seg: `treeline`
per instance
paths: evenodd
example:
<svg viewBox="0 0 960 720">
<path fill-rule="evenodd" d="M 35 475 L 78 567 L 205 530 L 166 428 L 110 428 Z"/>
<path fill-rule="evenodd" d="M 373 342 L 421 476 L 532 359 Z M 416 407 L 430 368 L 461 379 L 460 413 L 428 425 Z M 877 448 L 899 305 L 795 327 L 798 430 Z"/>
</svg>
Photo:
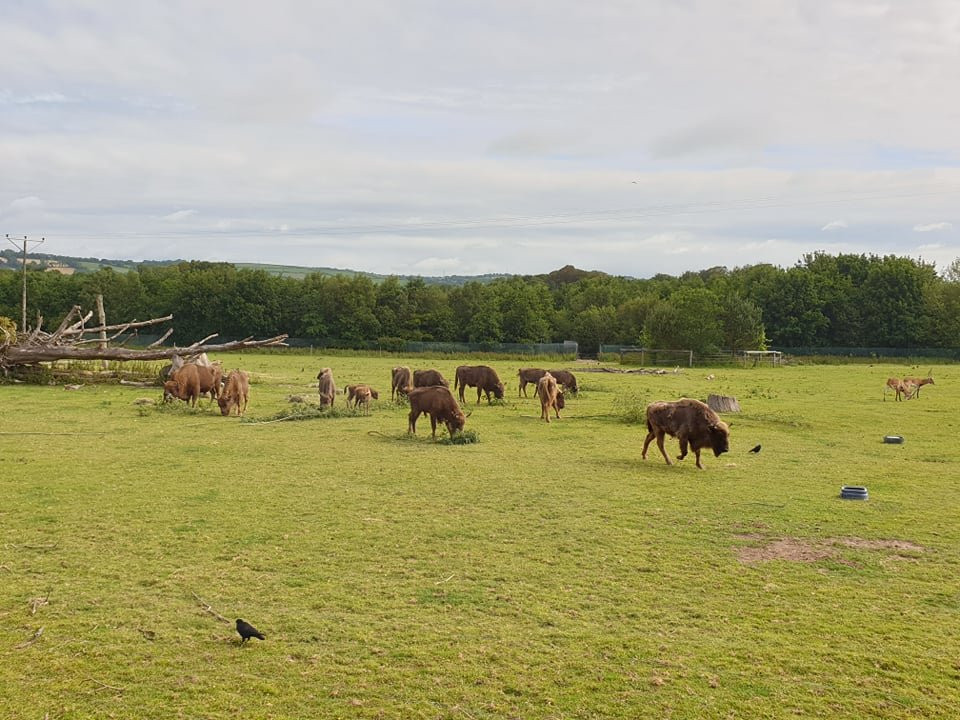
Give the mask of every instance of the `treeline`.
<svg viewBox="0 0 960 720">
<path fill-rule="evenodd" d="M 603 343 L 634 344 L 707 353 L 774 346 L 955 347 L 960 343 L 960 279 L 957 261 L 942 278 L 931 264 L 903 257 L 813 253 L 790 269 L 764 264 L 634 279 L 578 270 L 569 266 L 546 275 L 507 277 L 487 283 L 471 282 L 455 287 L 389 278 L 378 284 L 365 277 L 310 275 L 303 279 L 286 278 L 223 263 L 185 262 L 170 266 L 141 265 L 134 271 L 120 274 L 107 268 L 91 274 L 66 276 L 50 272 L 28 271 L 28 321 L 34 322 L 38 310 L 49 329 L 75 304 L 92 309 L 96 293 L 102 293 L 111 323 L 174 314 L 175 341 L 183 344 L 217 332 L 223 339 L 286 333 L 294 337 L 338 339 L 347 343 L 418 341 L 504 342 L 556 342 L 575 339 L 586 353 Z M 20 319 L 20 273 L 0 270 L 0 315 Z"/>
</svg>

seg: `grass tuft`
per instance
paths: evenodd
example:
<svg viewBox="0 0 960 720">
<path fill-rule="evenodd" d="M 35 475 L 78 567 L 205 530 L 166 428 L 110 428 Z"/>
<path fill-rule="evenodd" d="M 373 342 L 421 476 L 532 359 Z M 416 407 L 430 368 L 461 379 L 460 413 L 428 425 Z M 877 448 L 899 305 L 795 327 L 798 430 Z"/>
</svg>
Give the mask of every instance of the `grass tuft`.
<svg viewBox="0 0 960 720">
<path fill-rule="evenodd" d="M 323 407 L 309 403 L 297 403 L 268 417 L 256 419 L 244 417 L 240 422 L 251 423 L 321 419 L 333 419 L 342 418 L 365 417 L 365 413 L 361 410 L 353 408 L 337 407 Z"/>
<path fill-rule="evenodd" d="M 463 445 L 479 443 L 479 434 L 473 430 L 466 430 L 456 433 L 453 437 L 446 436 L 436 441 L 438 444 L 449 445 Z"/>
</svg>

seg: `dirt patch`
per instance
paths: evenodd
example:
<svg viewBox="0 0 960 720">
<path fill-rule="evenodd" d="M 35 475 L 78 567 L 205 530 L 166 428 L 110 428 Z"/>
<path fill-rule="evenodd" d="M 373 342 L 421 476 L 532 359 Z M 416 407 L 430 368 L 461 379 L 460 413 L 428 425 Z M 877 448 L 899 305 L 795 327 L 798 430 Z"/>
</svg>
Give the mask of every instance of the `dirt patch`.
<svg viewBox="0 0 960 720">
<path fill-rule="evenodd" d="M 834 543 L 853 548 L 876 550 L 893 550 L 909 552 L 924 552 L 924 547 L 907 541 L 899 540 L 870 540 L 852 537 L 846 538 L 837 538 Z"/>
<path fill-rule="evenodd" d="M 923 547 L 905 540 L 870 540 L 852 537 L 840 538 L 830 538 L 814 541 L 797 538 L 772 538 L 755 533 L 741 533 L 734 536 L 741 540 L 764 543 L 760 545 L 747 546 L 736 548 L 739 562 L 750 565 L 777 560 L 805 563 L 812 563 L 828 559 L 849 564 L 841 555 L 842 547 L 872 550 L 892 550 L 899 554 L 924 552 Z"/>
<path fill-rule="evenodd" d="M 771 539 L 766 545 L 750 547 L 742 547 L 738 549 L 738 559 L 745 564 L 754 564 L 776 560 L 786 560 L 794 562 L 811 563 L 835 557 L 834 551 L 828 546 L 795 538 L 781 538 L 779 539 Z"/>
</svg>

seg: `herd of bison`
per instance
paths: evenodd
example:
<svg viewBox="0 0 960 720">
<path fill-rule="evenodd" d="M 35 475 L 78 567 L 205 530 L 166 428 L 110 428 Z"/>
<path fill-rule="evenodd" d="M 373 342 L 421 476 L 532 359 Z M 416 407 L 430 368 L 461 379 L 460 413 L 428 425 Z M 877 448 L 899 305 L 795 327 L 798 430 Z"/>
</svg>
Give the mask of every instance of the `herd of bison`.
<svg viewBox="0 0 960 720">
<path fill-rule="evenodd" d="M 664 437 L 669 435 L 678 439 L 681 452 L 677 459 L 682 460 L 691 449 L 696 457 L 696 466 L 702 470 L 700 455 L 702 449 L 711 449 L 716 457 L 729 450 L 729 428 L 712 409 L 698 400 L 683 399 L 673 402 L 652 402 L 646 409 L 647 434 L 641 456 L 646 459 L 648 447 L 654 439 L 667 464 L 672 464 L 664 448 Z M 178 358 L 164 370 L 164 401 L 179 399 L 194 406 L 201 394 L 217 400 L 222 415 L 228 415 L 235 409 L 239 416 L 245 411 L 249 393 L 249 380 L 246 371 L 234 370 L 224 376 L 221 366 L 202 355 L 186 362 Z M 393 368 L 391 376 L 391 400 L 406 398 L 409 403 L 408 432 L 416 434 L 416 421 L 424 414 L 430 417 L 432 437 L 436 437 L 437 423 L 445 425 L 451 437 L 464 429 L 466 417 L 447 381 L 438 370 L 415 370 L 403 366 Z M 553 413 L 558 420 L 564 405 L 564 393 L 577 394 L 578 388 L 575 376 L 570 371 L 523 368 L 518 371 L 518 394 L 527 397 L 527 384 L 534 384 L 541 407 L 541 419 L 549 423 Z M 465 389 L 476 388 L 478 405 L 485 393 L 488 402 L 504 397 L 504 384 L 492 367 L 481 365 L 457 367 L 453 391 L 459 391 L 459 403 L 465 403 Z M 323 368 L 317 376 L 319 399 L 321 407 L 332 407 L 338 393 L 331 368 Z M 353 384 L 344 389 L 348 406 L 369 408 L 370 399 L 378 399 L 378 392 L 367 384 Z"/>
</svg>

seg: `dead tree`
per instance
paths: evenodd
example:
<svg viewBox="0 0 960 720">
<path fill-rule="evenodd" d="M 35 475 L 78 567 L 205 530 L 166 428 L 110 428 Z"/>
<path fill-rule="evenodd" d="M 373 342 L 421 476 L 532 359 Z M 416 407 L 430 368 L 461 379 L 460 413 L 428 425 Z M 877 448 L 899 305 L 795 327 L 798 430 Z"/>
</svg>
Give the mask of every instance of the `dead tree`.
<svg viewBox="0 0 960 720">
<path fill-rule="evenodd" d="M 260 347 L 285 345 L 286 334 L 256 341 L 252 337 L 220 344 L 208 344 L 218 334 L 212 334 L 188 346 L 159 347 L 160 343 L 172 334 L 172 328 L 157 341 L 143 349 L 133 349 L 109 345 L 132 331 L 172 320 L 173 315 L 142 321 L 134 321 L 107 326 L 104 321 L 90 328 L 85 324 L 93 316 L 93 310 L 84 314 L 76 304 L 53 332 L 42 331 L 42 317 L 38 317 L 36 326 L 13 341 L 4 333 L 0 333 L 0 368 L 5 373 L 12 368 L 60 360 L 91 360 L 144 361 L 168 359 L 175 355 L 184 356 L 197 355 L 204 352 L 228 352 Z"/>
</svg>

